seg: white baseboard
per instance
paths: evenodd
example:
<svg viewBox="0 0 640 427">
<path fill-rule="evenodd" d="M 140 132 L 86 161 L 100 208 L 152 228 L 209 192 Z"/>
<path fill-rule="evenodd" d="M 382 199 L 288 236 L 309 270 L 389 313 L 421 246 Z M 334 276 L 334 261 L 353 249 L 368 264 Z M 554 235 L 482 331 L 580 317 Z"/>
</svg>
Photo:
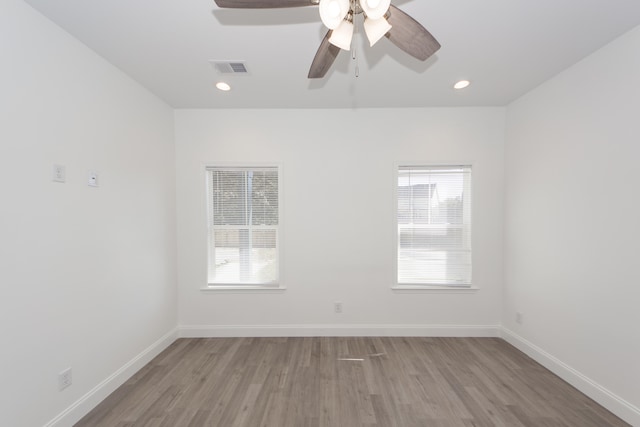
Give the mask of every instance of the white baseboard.
<svg viewBox="0 0 640 427">
<path fill-rule="evenodd" d="M 497 325 L 478 326 L 456 325 L 263 325 L 184 325 L 179 327 L 179 336 L 186 338 L 235 337 L 305 337 L 328 336 L 416 336 L 439 337 L 500 337 L 501 328 Z"/>
<path fill-rule="evenodd" d="M 53 419 L 47 423 L 44 427 L 67 427 L 73 425 L 94 408 L 110 394 L 177 339 L 178 335 L 178 329 L 173 329 L 155 342 L 95 387 Z"/>
<path fill-rule="evenodd" d="M 620 418 L 633 426 L 640 426 L 640 408 L 631 404 L 550 354 L 508 329 L 502 327 L 502 338 L 510 344 L 517 348 L 564 380 Z"/>
</svg>

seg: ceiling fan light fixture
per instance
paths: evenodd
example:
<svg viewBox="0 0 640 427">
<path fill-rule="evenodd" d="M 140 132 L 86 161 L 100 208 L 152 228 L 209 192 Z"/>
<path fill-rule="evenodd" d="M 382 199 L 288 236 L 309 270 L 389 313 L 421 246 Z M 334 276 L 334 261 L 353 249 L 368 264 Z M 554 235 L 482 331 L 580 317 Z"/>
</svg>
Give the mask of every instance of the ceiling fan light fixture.
<svg viewBox="0 0 640 427">
<path fill-rule="evenodd" d="M 368 18 L 373 19 L 377 19 L 381 18 L 386 14 L 390 7 L 390 0 L 360 0 L 359 4 L 364 12 Z"/>
<path fill-rule="evenodd" d="M 319 7 L 320 16 L 323 23 L 327 28 L 334 30 L 340 25 L 349 11 L 350 7 L 350 3 L 349 0 L 320 0 Z"/>
<path fill-rule="evenodd" d="M 390 31 L 392 27 L 384 17 L 378 19 L 374 19 L 366 18 L 364 22 L 364 29 L 371 46 L 372 46 L 383 37 Z"/>
<path fill-rule="evenodd" d="M 334 45 L 344 50 L 350 50 L 353 34 L 354 28 L 353 23 L 347 20 L 343 20 L 340 24 L 336 29 L 332 31 L 331 37 L 329 38 L 329 42 Z"/>
</svg>

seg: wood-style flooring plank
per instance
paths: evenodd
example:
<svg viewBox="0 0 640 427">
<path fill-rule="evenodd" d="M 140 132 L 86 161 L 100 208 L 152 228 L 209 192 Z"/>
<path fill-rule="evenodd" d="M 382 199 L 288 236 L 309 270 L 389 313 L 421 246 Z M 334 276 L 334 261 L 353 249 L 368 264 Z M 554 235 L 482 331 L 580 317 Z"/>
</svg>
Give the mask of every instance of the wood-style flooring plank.
<svg viewBox="0 0 640 427">
<path fill-rule="evenodd" d="M 77 423 L 76 427 L 423 427 L 574 427 L 628 426 L 624 422 L 503 340 L 490 338 L 320 337 L 316 338 L 218 338 L 177 340 Z"/>
</svg>

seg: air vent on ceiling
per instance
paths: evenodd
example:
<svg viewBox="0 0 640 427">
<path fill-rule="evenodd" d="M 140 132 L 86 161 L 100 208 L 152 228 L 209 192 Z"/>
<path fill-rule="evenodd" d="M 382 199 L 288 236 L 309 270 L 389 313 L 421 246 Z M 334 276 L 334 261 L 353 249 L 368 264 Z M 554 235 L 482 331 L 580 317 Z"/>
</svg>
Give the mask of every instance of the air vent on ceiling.
<svg viewBox="0 0 640 427">
<path fill-rule="evenodd" d="M 248 69 L 243 61 L 211 61 L 211 63 L 217 72 L 221 74 L 248 75 Z"/>
</svg>

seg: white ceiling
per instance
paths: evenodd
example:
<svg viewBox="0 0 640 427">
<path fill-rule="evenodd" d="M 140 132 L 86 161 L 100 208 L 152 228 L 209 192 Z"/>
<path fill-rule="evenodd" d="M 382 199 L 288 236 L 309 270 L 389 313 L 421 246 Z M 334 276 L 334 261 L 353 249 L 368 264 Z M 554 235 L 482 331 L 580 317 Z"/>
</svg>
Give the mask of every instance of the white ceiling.
<svg viewBox="0 0 640 427">
<path fill-rule="evenodd" d="M 363 43 L 361 22 L 356 37 L 356 60 L 343 50 L 324 80 L 307 80 L 308 69 L 326 29 L 322 26 L 316 6 L 286 9 L 256 10 L 219 9 L 212 0 L 25 0 L 31 5 L 175 108 L 336 108 L 470 106 L 503 106 L 640 23 L 640 0 L 391 0 L 394 4 L 417 20 L 437 38 L 443 48 L 425 63 L 414 59 L 384 39 L 372 48 Z M 245 60 L 250 76 L 220 76 L 210 64 L 210 60 Z M 462 78 L 472 80 L 472 86 L 463 91 L 454 91 L 450 86 Z M 214 89 L 214 83 L 226 80 L 234 89 L 225 93 Z M 355 76 L 356 61 L 359 66 L 359 77 Z"/>
</svg>

